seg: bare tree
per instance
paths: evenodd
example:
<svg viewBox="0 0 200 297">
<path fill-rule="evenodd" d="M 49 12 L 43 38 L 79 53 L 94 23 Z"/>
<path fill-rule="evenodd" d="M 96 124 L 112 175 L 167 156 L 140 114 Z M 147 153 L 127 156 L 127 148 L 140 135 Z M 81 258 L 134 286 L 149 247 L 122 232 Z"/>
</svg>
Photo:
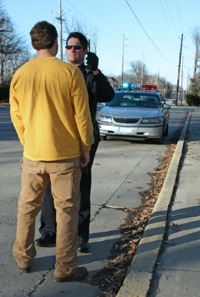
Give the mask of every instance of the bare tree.
<svg viewBox="0 0 200 297">
<path fill-rule="evenodd" d="M 199 68 L 200 66 L 199 67 L 198 63 L 200 59 L 200 28 L 196 26 L 196 28 L 195 26 L 192 32 L 192 36 L 195 46 L 195 51 L 194 68 L 194 79 L 196 76 L 197 72 L 197 68 Z"/>
<path fill-rule="evenodd" d="M 65 19 L 64 22 L 64 29 L 68 36 L 70 33 L 71 32 L 76 31 L 80 32 L 85 35 L 88 40 L 90 44 L 90 49 L 91 51 L 96 53 L 97 51 L 97 29 L 93 27 L 93 28 L 88 29 L 86 25 L 80 20 L 79 20 L 75 17 L 70 20 Z M 67 40 L 65 39 L 64 39 L 65 41 Z"/>
<path fill-rule="evenodd" d="M 189 105 L 195 104 L 193 105 L 199 105 L 200 99 L 200 73 L 198 70 L 198 69 L 200 66 L 198 64 L 200 60 L 200 28 L 196 26 L 196 27 L 193 28 L 192 32 L 192 36 L 195 46 L 195 52 L 194 65 L 194 69 L 193 78 L 190 79 L 190 83 L 186 97 L 186 99 Z"/>
<path fill-rule="evenodd" d="M 147 83 L 149 75 L 148 74 L 146 66 L 144 63 L 138 60 L 137 61 L 131 62 L 130 67 L 131 65 L 131 70 L 130 68 L 129 73 L 130 77 L 132 77 L 132 82 L 138 84 Z"/>
<path fill-rule="evenodd" d="M 14 28 L 10 19 L 6 12 L 2 9 L 1 2 L 0 3 L 0 84 L 8 83 L 10 80 L 15 70 L 30 58 L 27 48 L 24 44 L 25 44 L 20 35 L 15 32 Z"/>
</svg>

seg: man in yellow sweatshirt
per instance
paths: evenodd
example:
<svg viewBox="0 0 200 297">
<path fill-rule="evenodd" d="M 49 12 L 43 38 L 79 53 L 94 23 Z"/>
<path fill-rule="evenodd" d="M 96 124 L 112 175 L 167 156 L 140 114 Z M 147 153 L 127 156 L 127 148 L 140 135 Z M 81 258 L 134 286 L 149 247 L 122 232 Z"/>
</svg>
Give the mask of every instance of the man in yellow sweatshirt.
<svg viewBox="0 0 200 297">
<path fill-rule="evenodd" d="M 36 57 L 25 64 L 16 71 L 11 82 L 10 91 L 10 108 L 11 118 L 21 143 L 24 149 L 22 163 L 21 191 L 18 204 L 18 216 L 16 238 L 13 248 L 13 256 L 22 272 L 30 272 L 32 260 L 36 255 L 36 250 L 34 245 L 35 219 L 41 208 L 42 195 L 49 181 L 51 181 L 51 189 L 56 210 L 57 231 L 56 258 L 55 269 L 53 279 L 59 282 L 83 280 L 87 275 L 87 268 L 78 266 L 77 251 L 77 236 L 78 214 L 80 202 L 80 195 L 79 191 L 80 185 L 81 169 L 89 163 L 89 154 L 92 142 L 92 125 L 87 92 L 84 79 L 79 69 L 56 58 L 58 47 L 58 36 L 55 26 L 45 21 L 41 21 L 34 25 L 30 32 L 32 46 L 36 51 Z"/>
</svg>

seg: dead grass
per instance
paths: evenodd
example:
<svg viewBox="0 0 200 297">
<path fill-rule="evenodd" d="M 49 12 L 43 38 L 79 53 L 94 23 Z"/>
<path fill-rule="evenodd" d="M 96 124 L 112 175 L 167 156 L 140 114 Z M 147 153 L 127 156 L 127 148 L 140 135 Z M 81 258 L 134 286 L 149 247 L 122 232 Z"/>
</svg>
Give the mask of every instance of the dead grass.
<svg viewBox="0 0 200 297">
<path fill-rule="evenodd" d="M 152 177 L 152 185 L 150 189 L 146 191 L 140 193 L 142 197 L 142 202 L 141 206 L 137 209 L 127 209 L 128 216 L 126 224 L 121 226 L 122 238 L 117 242 L 115 244 L 111 252 L 112 256 L 108 260 L 107 265 L 101 272 L 96 275 L 91 279 L 91 284 L 98 285 L 107 297 L 115 297 L 122 284 L 127 272 L 138 246 L 141 239 L 147 223 L 150 218 L 152 212 L 155 204 L 157 200 L 162 187 L 164 181 L 174 152 L 176 147 L 176 144 L 169 145 L 165 154 L 161 159 L 160 162 L 161 165 L 153 172 Z"/>
</svg>

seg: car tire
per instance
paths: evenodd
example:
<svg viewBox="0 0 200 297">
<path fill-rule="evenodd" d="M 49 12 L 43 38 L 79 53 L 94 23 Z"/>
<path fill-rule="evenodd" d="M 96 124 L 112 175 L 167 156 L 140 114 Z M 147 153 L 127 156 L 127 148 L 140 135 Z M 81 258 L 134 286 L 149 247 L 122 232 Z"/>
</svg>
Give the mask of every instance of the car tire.
<svg viewBox="0 0 200 297">
<path fill-rule="evenodd" d="M 165 130 L 164 136 L 167 136 L 168 134 L 168 123 Z"/>
<path fill-rule="evenodd" d="M 158 144 L 163 144 L 164 139 L 163 135 L 162 137 L 155 139 L 155 143 Z"/>
<path fill-rule="evenodd" d="M 100 136 L 101 140 L 106 140 L 107 138 L 107 136 L 103 135 L 105 136 Z"/>
<path fill-rule="evenodd" d="M 160 137 L 156 139 L 155 138 L 155 143 L 158 144 L 163 144 L 164 138 L 164 129 L 163 129 L 161 137 Z"/>
</svg>

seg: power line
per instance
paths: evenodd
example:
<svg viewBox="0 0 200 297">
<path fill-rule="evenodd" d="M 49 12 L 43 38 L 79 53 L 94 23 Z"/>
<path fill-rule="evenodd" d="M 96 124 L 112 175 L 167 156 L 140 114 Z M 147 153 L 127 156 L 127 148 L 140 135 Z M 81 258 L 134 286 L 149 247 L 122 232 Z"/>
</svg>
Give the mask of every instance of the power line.
<svg viewBox="0 0 200 297">
<path fill-rule="evenodd" d="M 169 28 L 169 31 L 171 35 L 173 40 L 174 40 L 174 44 L 175 42 L 175 40 L 171 30 L 170 23 L 168 21 L 167 14 L 166 16 L 165 10 L 163 6 L 162 0 L 160 0 L 160 5 L 161 7 L 166 20 L 168 28 Z"/>
<path fill-rule="evenodd" d="M 110 47 L 110 42 L 112 41 L 113 46 L 115 45 L 116 50 L 115 51 L 117 56 L 121 57 L 121 49 L 119 46 L 119 40 L 115 38 L 114 39 L 113 33 L 109 33 L 109 29 L 105 31 L 100 25 L 100 30 L 97 24 L 98 19 L 105 24 L 107 22 L 108 26 L 111 30 L 110 31 L 116 30 L 116 28 L 115 27 L 111 27 L 111 21 L 110 23 L 104 18 L 94 10 L 92 6 L 88 5 L 87 1 L 84 2 L 84 6 L 88 8 L 87 13 L 86 15 L 83 11 L 79 11 L 71 2 L 73 1 L 65 0 L 64 1 L 64 3 L 66 3 L 71 6 L 72 12 L 73 13 L 75 13 L 76 18 L 78 15 L 83 18 L 84 21 L 87 21 L 88 24 L 90 20 L 90 15 L 95 15 L 95 22 L 91 21 L 90 28 L 89 30 L 85 24 L 84 26 L 85 32 L 87 28 L 87 36 L 94 33 L 98 36 L 100 32 L 100 34 L 105 37 L 103 41 L 105 45 L 104 47 L 106 48 Z"/>
<path fill-rule="evenodd" d="M 108 21 L 104 18 L 102 18 L 102 15 L 98 14 L 95 9 L 91 6 L 89 5 L 87 1 L 86 0 L 84 4 L 92 11 L 92 14 L 94 14 L 104 23 L 105 23 Z M 78 10 L 69 0 L 65 0 L 72 8 L 75 11 L 84 18 L 84 20 L 90 21 L 88 16 L 90 14 L 86 15 Z M 113 34 L 109 34 L 108 31 L 105 31 L 100 28 L 102 34 L 112 40 L 116 45 L 119 44 L 119 41 L 113 38 Z M 113 30 L 117 30 L 116 29 L 115 27 L 111 27 L 109 21 L 107 26 Z M 92 25 L 93 28 L 95 24 L 96 23 L 90 25 Z M 107 42 L 110 44 L 110 41 Z"/>
<path fill-rule="evenodd" d="M 146 35 L 157 50 L 160 54 L 166 61 L 172 65 L 172 64 L 162 53 L 156 45 L 145 29 L 144 27 L 134 12 L 132 8 L 128 2 L 127 0 L 125 0 L 125 1 L 129 7 L 134 16 L 138 22 L 145 33 Z"/>
<path fill-rule="evenodd" d="M 176 29 L 176 27 L 174 23 L 173 19 L 171 15 L 167 1 L 165 0 L 165 4 L 170 18 L 171 20 L 172 26 L 173 24 L 174 31 L 175 31 L 177 35 L 179 35 Z"/>
<path fill-rule="evenodd" d="M 57 18 L 58 22 L 59 20 L 60 32 L 60 57 L 62 61 L 63 59 L 63 28 L 62 30 L 63 17 L 62 2 L 62 0 L 59 0 L 59 16 Z"/>
<path fill-rule="evenodd" d="M 180 24 L 180 26 L 183 33 L 183 20 L 182 22 L 183 19 L 182 18 L 180 2 L 178 0 L 178 4 L 177 1 L 175 1 L 177 13 L 177 14 L 179 18 Z"/>
</svg>

